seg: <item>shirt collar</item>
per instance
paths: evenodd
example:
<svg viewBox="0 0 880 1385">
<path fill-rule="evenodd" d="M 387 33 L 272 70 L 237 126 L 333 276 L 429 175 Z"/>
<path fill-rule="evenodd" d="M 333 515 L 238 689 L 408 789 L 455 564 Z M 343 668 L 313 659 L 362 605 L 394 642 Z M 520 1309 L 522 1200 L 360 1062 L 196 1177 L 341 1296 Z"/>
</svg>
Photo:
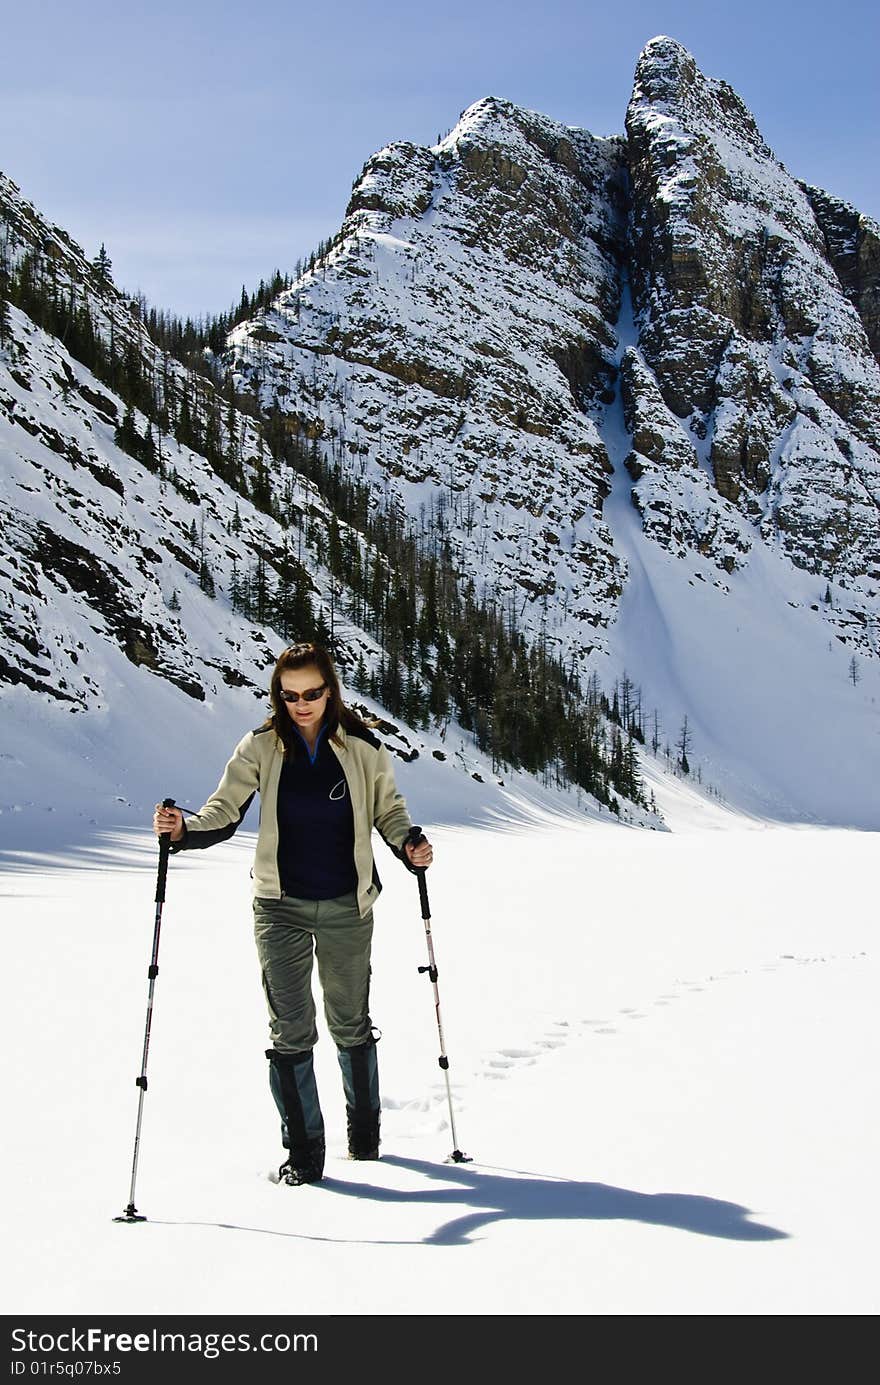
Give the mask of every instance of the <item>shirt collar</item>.
<svg viewBox="0 0 880 1385">
<path fill-rule="evenodd" d="M 321 724 L 315 744 L 314 753 L 311 751 L 307 741 L 298 727 L 294 725 L 294 730 L 302 742 L 310 761 L 313 766 L 318 756 L 321 740 L 327 728 L 326 722 Z"/>
</svg>

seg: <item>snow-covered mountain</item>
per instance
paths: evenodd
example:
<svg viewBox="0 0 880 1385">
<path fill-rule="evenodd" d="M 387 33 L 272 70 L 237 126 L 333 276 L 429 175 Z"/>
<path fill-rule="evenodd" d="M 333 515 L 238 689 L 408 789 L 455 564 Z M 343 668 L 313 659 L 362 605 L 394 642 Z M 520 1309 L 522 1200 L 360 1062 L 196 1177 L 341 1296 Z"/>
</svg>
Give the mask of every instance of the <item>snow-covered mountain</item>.
<svg viewBox="0 0 880 1385">
<path fill-rule="evenodd" d="M 332 251 L 265 313 L 231 333 L 229 359 L 239 380 L 258 387 L 265 408 L 277 407 L 316 433 L 339 461 L 393 491 L 414 519 L 443 503 L 450 512 L 462 568 L 518 602 L 579 653 L 602 647 L 626 576 L 601 512 L 608 491 L 607 418 L 619 373 L 632 446 L 627 461 L 645 532 L 674 553 L 707 553 L 724 573 L 743 565 L 756 541 L 777 548 L 800 567 L 853 587 L 853 607 L 864 614 L 880 582 L 880 371 L 857 307 L 872 321 L 870 279 L 852 304 L 853 280 L 838 277 L 845 250 L 832 251 L 808 196 L 763 143 L 752 117 L 728 85 L 705 78 L 679 43 L 661 37 L 648 44 L 638 62 L 625 139 L 601 139 L 496 99 L 479 101 L 434 149 L 394 144 L 367 161 Z M 637 337 L 624 351 L 618 319 L 626 281 L 631 280 Z M 873 244 L 878 229 L 865 221 L 860 244 Z M 875 653 L 874 643 L 851 630 L 845 637 Z"/>
<path fill-rule="evenodd" d="M 100 759 L 101 717 L 118 718 L 122 689 L 132 702 L 146 765 L 159 746 L 217 748 L 256 710 L 276 641 L 272 630 L 230 608 L 228 597 L 256 554 L 291 572 L 332 620 L 333 578 L 325 565 L 331 509 L 296 471 L 269 468 L 257 420 L 298 438 L 423 541 L 438 540 L 460 577 L 531 637 L 607 687 L 626 672 L 657 711 L 655 741 L 670 744 L 688 716 L 694 770 L 741 808 L 786 818 L 879 825 L 872 785 L 880 766 L 880 369 L 877 358 L 879 228 L 848 206 L 789 175 L 763 142 L 753 118 L 727 84 L 704 77 L 681 44 L 658 37 L 640 54 L 624 135 L 602 139 L 492 96 L 476 102 L 434 148 L 395 143 L 366 161 L 331 249 L 270 305 L 231 331 L 223 358 L 229 385 L 222 398 L 153 345 L 128 300 L 4 178 L 0 195 L 6 256 L 32 255 L 62 301 L 83 305 L 97 331 L 166 393 L 178 418 L 184 403 L 214 423 L 224 467 L 167 436 L 143 463 L 115 443 L 126 407 L 55 334 L 11 308 L 11 343 L 0 349 L 0 434 L 4 515 L 0 678 L 14 728 L 29 725 L 28 755 L 50 754 L 81 710 Z M 382 658 L 378 642 L 348 619 L 341 633 L 343 670 Z M 401 753 L 431 743 L 402 728 Z M 273 500 L 266 510 L 251 501 L 262 484 Z M 134 410 L 133 427 L 146 439 L 147 417 Z M 165 739 L 149 709 L 162 701 Z M 22 784 L 32 775 L 28 756 L 18 756 Z"/>
<path fill-rule="evenodd" d="M 433 149 L 396 144 L 370 158 L 356 183 L 338 240 L 327 256 L 267 312 L 231 333 L 228 356 L 241 388 L 257 385 L 264 408 L 278 407 L 316 435 L 340 463 L 392 492 L 415 522 L 448 527 L 461 570 L 475 576 L 482 588 L 544 614 L 550 630 L 564 624 L 578 653 L 594 646 L 613 614 L 624 576 L 601 514 L 610 468 L 594 405 L 613 396 L 615 334 L 625 229 L 624 144 L 620 138 L 601 139 L 491 97 L 468 109 L 448 137 Z"/>
<path fill-rule="evenodd" d="M 0 812 L 4 847 L 73 840 L 85 830 L 142 822 L 164 785 L 192 805 L 208 793 L 232 744 L 265 714 L 267 674 L 285 640 L 277 598 L 267 616 L 245 611 L 235 592 L 258 583 L 261 566 L 271 573 L 276 598 L 286 582 L 294 615 L 298 590 L 331 631 L 349 698 L 377 719 L 383 740 L 403 763 L 425 754 L 434 769 L 433 812 L 446 820 L 493 807 L 493 791 L 504 787 L 507 812 L 582 804 L 583 794 L 544 788 L 509 766 L 499 770 L 448 717 L 421 731 L 401 722 L 359 686 L 359 669 L 376 670 L 387 656 L 380 642 L 349 616 L 351 594 L 326 566 L 334 543 L 365 568 L 391 571 L 383 555 L 333 511 L 307 477 L 291 468 L 271 469 L 262 431 L 251 414 L 218 397 L 209 380 L 193 374 L 153 345 L 132 305 L 59 228 L 50 226 L 5 177 L 0 185 L 6 267 L 46 277 L 65 308 L 63 332 L 42 328 L 17 306 L 6 304 L 5 342 L 0 350 L 0 504 L 0 690 L 4 702 Z M 222 466 L 176 438 L 168 421 L 165 433 L 78 359 L 64 338 L 84 332 L 89 339 L 113 344 L 114 357 L 157 390 L 179 433 L 182 412 L 217 425 Z M 655 816 L 623 805 L 623 820 L 658 822 Z M 262 478 L 267 500 L 255 504 Z M 587 795 L 586 810 L 603 811 Z"/>
</svg>

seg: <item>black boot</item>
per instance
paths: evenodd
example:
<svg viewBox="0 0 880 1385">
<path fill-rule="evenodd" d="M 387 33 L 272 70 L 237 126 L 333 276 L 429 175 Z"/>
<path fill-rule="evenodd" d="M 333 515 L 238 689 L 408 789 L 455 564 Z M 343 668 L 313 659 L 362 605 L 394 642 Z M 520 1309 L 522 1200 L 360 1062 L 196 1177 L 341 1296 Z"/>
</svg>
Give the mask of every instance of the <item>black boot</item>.
<svg viewBox="0 0 880 1385">
<path fill-rule="evenodd" d="M 356 1160 L 379 1160 L 379 1139 L 380 1115 L 379 1111 L 367 1113 L 363 1117 L 354 1109 L 347 1107 L 348 1150 L 350 1158 Z"/>
<path fill-rule="evenodd" d="M 338 1058 L 342 1074 L 347 1106 L 348 1148 L 350 1158 L 360 1160 L 374 1160 L 379 1158 L 379 1139 L 380 1109 L 376 1052 L 376 1040 L 372 1035 L 365 1043 L 349 1048 L 338 1048 Z"/>
<path fill-rule="evenodd" d="M 270 1088 L 282 1119 L 282 1140 L 290 1155 L 279 1170 L 279 1180 L 296 1185 L 320 1181 L 323 1175 L 325 1152 L 324 1127 L 315 1080 L 311 1051 L 291 1053 L 271 1049 L 265 1053 L 270 1062 Z"/>
<path fill-rule="evenodd" d="M 321 1181 L 323 1174 L 325 1155 L 325 1139 L 310 1141 L 305 1149 L 292 1149 L 288 1158 L 279 1169 L 279 1180 L 290 1185 L 299 1185 Z"/>
</svg>

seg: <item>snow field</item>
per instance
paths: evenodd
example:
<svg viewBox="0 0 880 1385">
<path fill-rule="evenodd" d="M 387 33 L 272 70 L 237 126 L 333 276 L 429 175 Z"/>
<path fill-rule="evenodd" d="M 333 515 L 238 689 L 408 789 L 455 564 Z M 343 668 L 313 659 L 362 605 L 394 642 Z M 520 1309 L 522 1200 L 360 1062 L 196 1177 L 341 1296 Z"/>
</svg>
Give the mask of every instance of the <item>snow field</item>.
<svg viewBox="0 0 880 1385">
<path fill-rule="evenodd" d="M 17 947 L 3 979 L 10 1127 L 3 1154 L 8 1238 L 7 1312 L 596 1314 L 857 1313 L 877 1311 L 871 1254 L 876 1235 L 877 1115 L 870 1097 L 877 1065 L 875 921 L 869 908 L 876 846 L 872 833 L 749 825 L 727 830 L 651 833 L 562 823 L 537 827 L 429 829 L 438 858 L 428 877 L 459 1142 L 475 1163 L 445 1166 L 451 1144 L 430 983 L 415 970 L 427 958 L 415 884 L 376 843 L 385 890 L 375 912 L 372 1017 L 382 1030 L 383 1158 L 377 1165 L 344 1160 L 344 1106 L 333 1046 L 324 1030 L 315 1056 L 329 1140 L 325 1182 L 293 1190 L 268 1181 L 282 1154 L 263 1056 L 267 1031 L 251 930 L 248 869 L 252 837 L 172 861 L 163 922 L 137 1198 L 148 1224 L 114 1225 L 128 1194 L 153 916 L 154 850 L 146 833 L 118 837 L 116 861 L 99 870 L 7 870 L 2 886 Z"/>
</svg>

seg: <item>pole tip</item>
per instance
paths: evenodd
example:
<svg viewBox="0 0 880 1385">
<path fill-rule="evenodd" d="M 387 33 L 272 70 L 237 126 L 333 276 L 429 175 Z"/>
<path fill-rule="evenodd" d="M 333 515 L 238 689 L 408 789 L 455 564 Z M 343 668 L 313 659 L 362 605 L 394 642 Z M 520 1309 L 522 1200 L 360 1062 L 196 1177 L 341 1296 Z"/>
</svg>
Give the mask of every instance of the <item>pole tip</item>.
<svg viewBox="0 0 880 1385">
<path fill-rule="evenodd" d="M 113 1218 L 114 1222 L 134 1223 L 139 1222 L 144 1222 L 147 1220 L 146 1216 L 138 1213 L 133 1203 L 130 1203 L 122 1214 Z"/>
</svg>

